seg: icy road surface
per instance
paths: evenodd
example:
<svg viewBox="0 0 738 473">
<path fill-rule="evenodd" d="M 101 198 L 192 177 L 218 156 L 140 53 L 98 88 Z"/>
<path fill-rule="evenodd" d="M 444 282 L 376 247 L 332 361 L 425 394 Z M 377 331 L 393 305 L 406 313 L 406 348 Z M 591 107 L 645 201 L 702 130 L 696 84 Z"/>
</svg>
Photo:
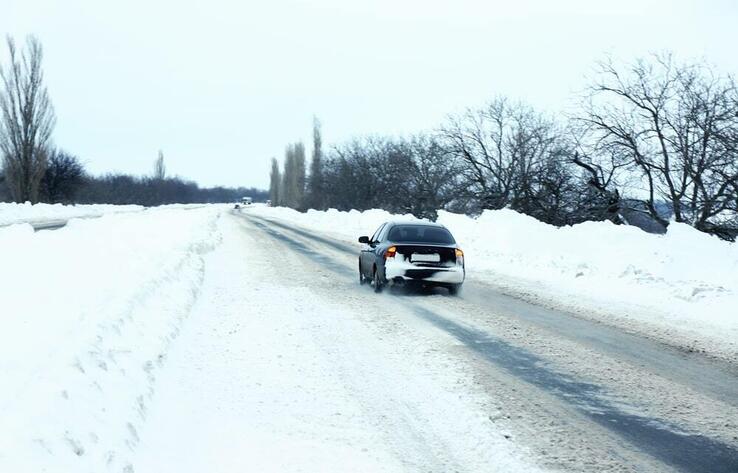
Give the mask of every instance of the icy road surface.
<svg viewBox="0 0 738 473">
<path fill-rule="evenodd" d="M 516 441 L 534 450 L 537 464 L 553 469 L 600 471 L 735 471 L 738 466 L 738 376 L 734 366 L 683 352 L 592 322 L 509 298 L 471 279 L 462 298 L 450 298 L 442 294 L 407 294 L 399 292 L 377 296 L 356 284 L 356 248 L 287 223 L 263 218 L 242 211 L 244 232 L 255 226 L 283 246 L 283 253 L 300 255 L 302 265 L 294 267 L 291 274 L 309 281 L 312 275 L 326 273 L 330 282 L 326 298 L 336 301 L 359 297 L 366 311 L 386 313 L 388 306 L 393 324 L 407 329 L 410 336 L 452 337 L 444 343 L 439 340 L 436 349 L 451 354 L 469 373 L 470 381 L 488 395 L 488 406 L 501 412 L 489 416 L 493 428 L 511 432 Z M 318 290 L 317 283 L 306 283 Z"/>
</svg>

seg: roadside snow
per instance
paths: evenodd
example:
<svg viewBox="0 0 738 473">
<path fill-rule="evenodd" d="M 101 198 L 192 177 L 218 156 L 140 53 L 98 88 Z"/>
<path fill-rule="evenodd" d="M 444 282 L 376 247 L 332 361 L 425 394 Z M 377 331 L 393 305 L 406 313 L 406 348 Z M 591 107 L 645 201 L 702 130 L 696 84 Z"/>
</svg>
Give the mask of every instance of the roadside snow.
<svg viewBox="0 0 738 473">
<path fill-rule="evenodd" d="M 35 233 L 28 224 L 0 228 L 0 297 L 3 309 L 0 318 L 0 370 L 3 388 L 0 394 L 0 471 L 97 472 L 105 470 L 124 471 L 129 453 L 138 441 L 137 431 L 145 418 L 156 374 L 198 294 L 203 275 L 203 255 L 217 244 L 220 238 L 216 226 L 219 208 L 209 207 L 185 211 L 169 208 L 110 215 L 92 220 L 73 220 L 62 230 Z"/>
<path fill-rule="evenodd" d="M 468 276 L 502 288 L 510 293 L 569 310 L 684 346 L 735 360 L 738 349 L 738 246 L 699 232 L 684 224 L 671 224 L 667 235 L 651 235 L 633 227 L 614 225 L 608 222 L 591 222 L 559 229 L 510 210 L 486 211 L 477 218 L 440 211 L 438 221 L 450 229 L 465 251 Z M 255 207 L 246 211 L 262 216 L 276 218 L 354 242 L 359 235 L 371 235 L 383 221 L 410 217 L 393 215 L 381 210 L 340 212 L 335 210 L 301 213 L 285 208 Z"/>
<path fill-rule="evenodd" d="M 10 225 L 20 223 L 31 223 L 54 220 L 67 220 L 73 218 L 82 218 L 99 217 L 105 214 L 116 213 L 134 212 L 143 210 L 144 207 L 136 205 L 108 205 L 104 204 L 84 205 L 38 204 L 33 205 L 29 203 L 0 203 L 0 226 Z"/>
</svg>

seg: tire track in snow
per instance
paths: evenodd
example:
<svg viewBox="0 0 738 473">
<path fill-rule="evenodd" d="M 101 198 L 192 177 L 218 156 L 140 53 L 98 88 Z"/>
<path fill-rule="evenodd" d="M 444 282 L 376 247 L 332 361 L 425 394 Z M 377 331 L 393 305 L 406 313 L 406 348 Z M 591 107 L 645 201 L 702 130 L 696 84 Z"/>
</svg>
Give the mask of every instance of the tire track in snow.
<svg viewBox="0 0 738 473">
<path fill-rule="evenodd" d="M 461 383 L 461 372 L 447 367 L 449 355 L 435 351 L 436 330 L 430 340 L 412 339 L 398 333 L 391 310 L 379 311 L 380 324 L 366 324 L 364 296 L 357 292 L 338 303 L 326 296 L 335 289 L 333 272 L 320 266 L 306 281 L 305 270 L 315 265 L 300 252 L 286 251 L 284 245 L 244 221 L 227 223 L 223 243 L 208 259 L 202 294 L 167 363 L 144 430 L 140 434 L 142 444 L 133 463 L 136 472 L 157 471 L 405 471 L 432 472 L 461 471 L 537 471 L 528 451 L 504 438 L 477 401 L 487 396 L 470 382 Z"/>
<path fill-rule="evenodd" d="M 669 346 L 593 321 L 581 318 L 553 309 L 495 292 L 495 304 L 492 308 L 497 313 L 512 314 L 516 317 L 533 323 L 569 339 L 637 365 L 642 365 L 645 359 L 653 372 L 671 379 L 677 383 L 686 385 L 724 403 L 738 407 L 738 369 L 731 365 L 696 354 L 690 354 Z M 305 238 L 321 243 L 353 257 L 356 253 L 356 247 L 338 241 L 334 241 L 298 228 L 294 228 L 272 219 L 250 216 L 249 218 L 257 218 Z M 464 292 L 464 299 L 483 307 L 491 302 L 486 288 L 468 280 Z"/>
</svg>

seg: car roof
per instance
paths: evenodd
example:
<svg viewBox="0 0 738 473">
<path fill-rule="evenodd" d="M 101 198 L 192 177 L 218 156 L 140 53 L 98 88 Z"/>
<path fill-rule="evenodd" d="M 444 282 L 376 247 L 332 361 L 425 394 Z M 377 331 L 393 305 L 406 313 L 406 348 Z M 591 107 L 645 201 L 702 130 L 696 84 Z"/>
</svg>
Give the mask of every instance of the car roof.
<svg viewBox="0 0 738 473">
<path fill-rule="evenodd" d="M 392 220 L 385 223 L 391 226 L 403 225 L 418 226 L 423 226 L 439 228 L 447 228 L 443 225 L 435 222 L 422 221 L 418 220 Z"/>
</svg>

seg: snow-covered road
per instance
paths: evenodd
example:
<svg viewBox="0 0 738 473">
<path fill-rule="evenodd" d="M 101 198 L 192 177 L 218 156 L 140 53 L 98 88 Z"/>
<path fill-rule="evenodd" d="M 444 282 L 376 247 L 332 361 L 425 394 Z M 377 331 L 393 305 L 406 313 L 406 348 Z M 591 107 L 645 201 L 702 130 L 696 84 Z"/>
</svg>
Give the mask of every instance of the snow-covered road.
<svg viewBox="0 0 738 473">
<path fill-rule="evenodd" d="M 410 330 L 393 319 L 394 307 L 371 307 L 372 294 L 345 292 L 345 281 L 337 282 L 330 269 L 314 267 L 251 224 L 229 218 L 223 222 L 224 242 L 208 258 L 203 290 L 187 324 L 170 353 L 144 428 L 137 433 L 141 441 L 131 463 L 137 472 L 356 471 L 536 471 L 531 453 L 510 440 L 509 429 L 496 427 L 490 417 L 504 417 L 504 409 L 488 407 L 489 400 L 469 375 L 469 370 L 437 344 L 438 333 L 430 336 Z M 453 340 L 444 335 L 444 345 L 454 345 Z"/>
<path fill-rule="evenodd" d="M 735 435 L 738 419 L 738 376 L 734 367 L 682 352 L 602 325 L 504 296 L 472 279 L 465 295 L 460 299 L 436 295 L 391 294 L 378 297 L 360 289 L 355 282 L 356 249 L 314 231 L 301 230 L 292 223 L 261 218 L 247 212 L 239 215 L 283 245 L 283 251 L 301 254 L 304 260 L 303 277 L 308 279 L 311 270 L 329 271 L 334 289 L 330 299 L 341 301 L 346 297 L 371 297 L 363 304 L 374 309 L 391 305 L 393 324 L 412 327 L 406 334 L 411 338 L 432 328 L 452 337 L 458 362 L 473 371 L 473 379 L 503 413 L 518 440 L 534 449 L 538 463 L 551 468 L 622 471 L 637 468 L 647 471 L 680 469 L 687 471 L 733 471 L 738 463 L 738 440 Z M 438 339 L 435 347 L 449 347 Z"/>
<path fill-rule="evenodd" d="M 252 212 L 210 207 L 187 211 L 171 208 L 78 221 L 58 231 L 34 233 L 30 228 L 9 228 L 0 232 L 0 242 L 18 249 L 0 270 L 6 312 L 0 334 L 0 367 L 6 384 L 0 394 L 0 471 L 94 472 L 393 471 L 651 471 L 738 472 L 738 372 L 735 366 L 678 350 L 602 324 L 510 297 L 471 277 L 462 297 L 393 291 L 378 295 L 357 283 L 356 248 L 326 232 L 302 229 L 289 222 L 266 219 Z M 34 276 L 41 292 L 23 282 Z"/>
</svg>

